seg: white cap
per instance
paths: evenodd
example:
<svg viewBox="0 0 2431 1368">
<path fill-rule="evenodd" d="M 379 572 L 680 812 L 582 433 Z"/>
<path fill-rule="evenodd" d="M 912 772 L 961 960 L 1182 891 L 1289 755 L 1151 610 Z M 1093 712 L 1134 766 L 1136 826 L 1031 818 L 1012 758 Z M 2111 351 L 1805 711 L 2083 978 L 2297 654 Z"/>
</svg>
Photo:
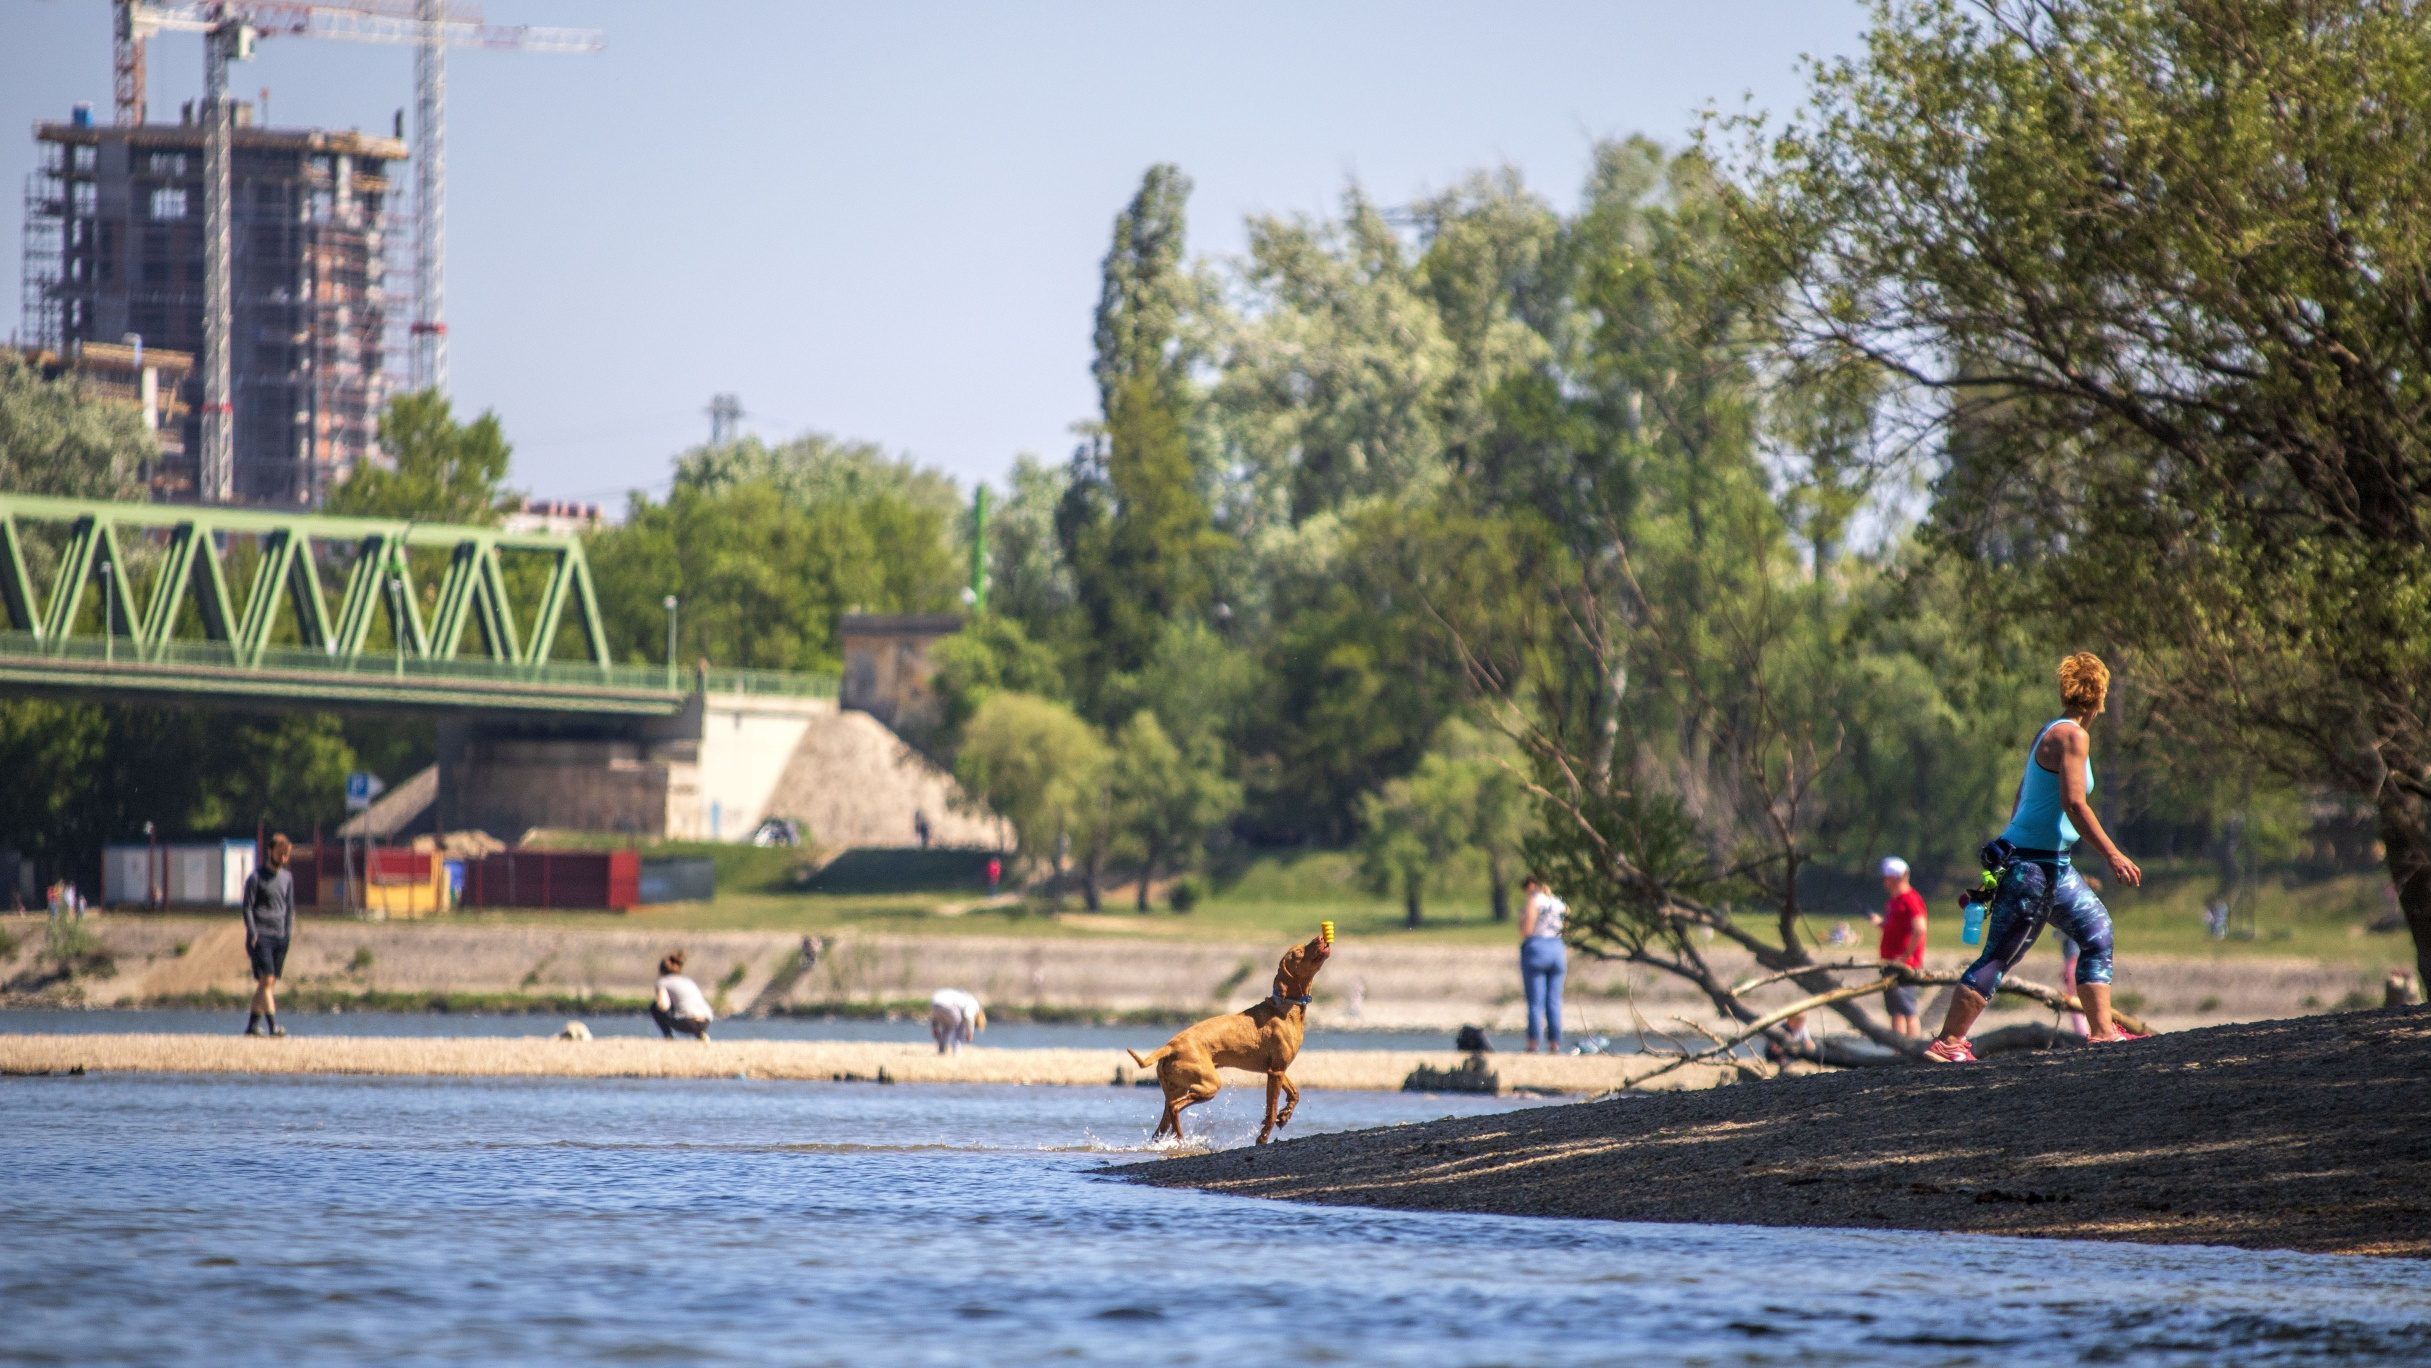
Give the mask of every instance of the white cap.
<svg viewBox="0 0 2431 1368">
<path fill-rule="evenodd" d="M 1910 867 L 1906 861 L 1896 856 L 1888 856 L 1881 861 L 1879 869 L 1880 875 L 1887 878 L 1904 877 L 1910 873 Z"/>
</svg>

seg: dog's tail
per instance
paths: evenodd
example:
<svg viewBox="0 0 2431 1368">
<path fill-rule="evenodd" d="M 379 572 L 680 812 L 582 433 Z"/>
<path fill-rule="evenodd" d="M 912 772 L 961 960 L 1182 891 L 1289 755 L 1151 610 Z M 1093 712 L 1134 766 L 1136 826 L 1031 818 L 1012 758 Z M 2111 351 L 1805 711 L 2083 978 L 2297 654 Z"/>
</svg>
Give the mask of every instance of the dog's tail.
<svg viewBox="0 0 2431 1368">
<path fill-rule="evenodd" d="M 1139 1067 L 1152 1067 L 1172 1054 L 1171 1046 L 1163 1046 L 1143 1057 L 1137 1050 L 1125 1050 Z"/>
</svg>

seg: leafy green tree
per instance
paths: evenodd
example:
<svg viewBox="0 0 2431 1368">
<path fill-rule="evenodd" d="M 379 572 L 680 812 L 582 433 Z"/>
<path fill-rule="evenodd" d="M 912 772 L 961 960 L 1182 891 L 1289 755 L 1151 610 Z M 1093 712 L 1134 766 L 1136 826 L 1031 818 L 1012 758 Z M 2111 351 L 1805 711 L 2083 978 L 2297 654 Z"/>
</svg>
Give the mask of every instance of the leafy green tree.
<svg viewBox="0 0 2431 1368">
<path fill-rule="evenodd" d="M 1003 497 L 992 504 L 988 524 L 990 574 L 989 611 L 1019 622 L 1034 640 L 1063 643 L 1074 629 L 1069 619 L 1077 599 L 1071 571 L 1062 556 L 1056 533 L 1056 514 L 1067 489 L 1069 472 L 1026 453 L 1016 457 Z"/>
<path fill-rule="evenodd" d="M 1097 658 L 1096 678 L 1142 666 L 1169 621 L 1200 615 L 1212 605 L 1212 566 L 1223 545 L 1197 488 L 1178 399 L 1148 376 L 1121 381 L 1108 416 L 1104 480 L 1085 512 L 1066 521 L 1064 545 Z"/>
<path fill-rule="evenodd" d="M 1526 759 L 1503 736 L 1482 731 L 1464 719 L 1456 717 L 1447 721 L 1435 744 L 1445 762 L 1465 770 L 1473 808 L 1468 818 L 1468 843 L 1483 859 L 1488 877 L 1490 908 L 1493 921 L 1507 921 L 1510 915 L 1510 888 L 1518 864 L 1523 860 L 1533 807 L 1523 769 Z"/>
<path fill-rule="evenodd" d="M 2431 196 L 2431 122 L 2392 114 L 2431 102 L 2431 26 L 2421 3 L 2305 4 L 2236 0 L 2187 6 L 2124 0 L 1879 0 L 1864 56 L 1820 69 L 1810 108 L 1788 127 L 1747 138 L 1749 242 L 1797 285 L 1776 320 L 1805 356 L 1878 366 L 1908 384 L 1951 438 L 1934 510 L 1937 535 L 1981 567 L 1979 601 L 2043 626 L 2048 656 L 2089 645 L 2118 656 L 2124 690 L 2151 693 L 2187 744 L 2226 747 L 2297 782 L 2326 785 L 2371 806 L 2422 969 L 2431 974 L 2431 574 L 2431 342 L 2420 314 L 2431 258 L 2421 207 Z"/>
<path fill-rule="evenodd" d="M 1433 882 L 1474 844 L 1478 803 L 1476 770 L 1438 754 L 1429 754 L 1409 776 L 1392 780 L 1362 801 L 1361 876 L 1378 893 L 1397 893 L 1404 903 L 1407 926 L 1414 929 L 1422 924 L 1424 898 Z"/>
<path fill-rule="evenodd" d="M 946 510 L 888 490 L 838 496 L 798 495 L 768 477 L 677 483 L 663 503 L 637 496 L 623 525 L 592 534 L 588 547 L 608 630 L 617 653 L 635 662 L 660 661 L 665 649 L 665 596 L 678 598 L 679 663 L 699 658 L 734 667 L 833 671 L 840 663 L 835 630 L 844 612 L 939 612 L 955 606 L 960 575 L 950 546 Z"/>
<path fill-rule="evenodd" d="M 78 498 L 124 499 L 141 497 L 143 472 L 157 454 L 158 446 L 136 406 L 100 400 L 73 374 L 50 380 L 13 351 L 0 351 L 0 490 Z"/>
<path fill-rule="evenodd" d="M 1253 703 L 1259 686 L 1256 663 L 1247 651 L 1229 641 L 1204 623 L 1184 620 L 1168 624 L 1142 669 L 1115 677 L 1106 688 L 1109 709 L 1126 714 L 1144 710 L 1152 712 L 1167 735 L 1187 752 L 1211 744 L 1216 751 L 1225 750 L 1233 729 Z"/>
<path fill-rule="evenodd" d="M 1128 382 L 1144 380 L 1163 390 L 1179 388 L 1190 361 L 1183 347 L 1184 320 L 1193 303 L 1191 283 L 1184 269 L 1187 203 L 1192 184 L 1174 165 L 1161 163 L 1150 167 L 1133 199 L 1116 218 L 1112 241 L 1101 271 L 1101 295 L 1095 317 L 1095 356 L 1091 370 L 1099 388 L 1101 410 L 1111 417 L 1121 390 Z"/>
<path fill-rule="evenodd" d="M 752 436 L 722 447 L 698 447 L 677 457 L 676 483 L 713 493 L 748 484 L 767 484 L 796 506 L 902 504 L 934 517 L 951 537 L 959 534 L 962 496 L 950 476 L 907 457 L 891 455 L 876 443 L 847 441 L 814 431 L 771 447 Z"/>
<path fill-rule="evenodd" d="M 1108 788 L 1114 756 L 1101 735 L 1061 703 L 1012 692 L 998 692 L 982 703 L 968 724 L 953 769 L 966 796 L 1012 823 L 1020 853 L 1034 863 L 1048 863 L 1061 887 L 1069 851 L 1080 853 L 1083 893 L 1092 911 L 1101 905 L 1099 877 L 1109 833 Z"/>
<path fill-rule="evenodd" d="M 1252 492 L 1242 505 L 1249 519 L 1305 520 L 1361 498 L 1419 487 L 1441 473 L 1449 392 L 1457 380 L 1462 355 L 1446 332 L 1405 245 L 1376 205 L 1353 189 L 1339 221 L 1253 219 L 1246 285 L 1251 307 L 1225 340 L 1222 376 L 1214 394 L 1232 462 L 1248 471 Z"/>
<path fill-rule="evenodd" d="M 378 437 L 387 461 L 359 463 L 329 495 L 325 511 L 337 514 L 480 525 L 496 524 L 512 505 L 514 494 L 505 487 L 511 451 L 496 415 L 486 412 L 467 425 L 456 420 L 448 400 L 433 390 L 395 397 L 380 416 Z"/>
<path fill-rule="evenodd" d="M 1241 787 L 1223 774 L 1220 746 L 1204 739 L 1188 751 L 1173 742 L 1153 712 L 1142 709 L 1114 736 L 1111 800 L 1115 828 L 1130 842 L 1141 863 L 1136 909 L 1148 911 L 1149 887 L 1161 868 L 1187 869 L 1200 846 L 1240 807 Z"/>
<path fill-rule="evenodd" d="M 1289 838 L 1346 842 L 1358 827 L 1361 796 L 1417 765 L 1443 719 L 1456 709 L 1465 690 L 1459 659 L 1437 639 L 1426 598 L 1408 592 L 1416 569 L 1435 550 L 1430 509 L 1374 502 L 1355 511 L 1331 552 L 1307 564 L 1307 574 L 1275 587 L 1274 626 L 1257 648 L 1264 681 L 1254 713 L 1235 733 L 1252 794 L 1251 829 Z"/>
<path fill-rule="evenodd" d="M 24 698 L 0 704 L 0 763 L 27 781 L 0 788 L 0 825 L 12 847 L 84 878 L 106 843 L 139 840 L 146 821 L 165 837 L 249 835 L 263 821 L 308 840 L 313 823 L 342 819 L 345 776 L 357 763 L 336 718 L 312 713 L 266 715 Z"/>
<path fill-rule="evenodd" d="M 1167 621 L 1203 612 L 1212 601 L 1213 569 L 1224 542 L 1214 528 L 1192 440 L 1196 406 L 1183 323 L 1194 290 L 1182 267 L 1188 182 L 1170 165 L 1152 166 L 1133 201 L 1117 216 L 1112 245 L 1103 264 L 1093 372 L 1099 384 L 1104 425 L 1077 453 L 1056 518 L 1057 537 L 1086 624 L 1090 672 L 1084 695 L 1094 701 L 1108 674 L 1140 668 Z"/>
<path fill-rule="evenodd" d="M 973 616 L 960 631 L 937 642 L 930 650 L 935 669 L 931 684 L 941 703 L 940 744 L 950 754 L 972 718 L 989 699 L 1007 691 L 1061 702 L 1068 690 L 1063 666 L 1050 649 L 1032 640 L 1015 618 L 990 613 Z"/>
</svg>

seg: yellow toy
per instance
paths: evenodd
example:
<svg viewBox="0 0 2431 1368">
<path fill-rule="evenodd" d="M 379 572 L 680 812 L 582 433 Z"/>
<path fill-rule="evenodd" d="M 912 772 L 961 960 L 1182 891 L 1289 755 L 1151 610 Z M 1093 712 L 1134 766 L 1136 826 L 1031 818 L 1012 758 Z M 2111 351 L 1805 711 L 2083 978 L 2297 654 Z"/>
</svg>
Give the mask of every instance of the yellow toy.
<svg viewBox="0 0 2431 1368">
<path fill-rule="evenodd" d="M 1334 923 L 1328 919 L 1320 922 L 1320 933 L 1323 944 L 1329 947 L 1333 944 L 1335 937 Z"/>
</svg>

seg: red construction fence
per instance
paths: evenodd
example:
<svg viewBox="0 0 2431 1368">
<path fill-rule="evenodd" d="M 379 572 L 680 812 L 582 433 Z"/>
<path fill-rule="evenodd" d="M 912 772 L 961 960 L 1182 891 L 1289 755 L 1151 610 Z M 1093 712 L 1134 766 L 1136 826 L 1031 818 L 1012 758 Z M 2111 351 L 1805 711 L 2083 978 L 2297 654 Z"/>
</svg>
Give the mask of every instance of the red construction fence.
<svg viewBox="0 0 2431 1368">
<path fill-rule="evenodd" d="M 467 862 L 459 905 L 467 907 L 629 910 L 639 903 L 640 857 L 636 851 L 517 851 L 501 852 Z"/>
</svg>

